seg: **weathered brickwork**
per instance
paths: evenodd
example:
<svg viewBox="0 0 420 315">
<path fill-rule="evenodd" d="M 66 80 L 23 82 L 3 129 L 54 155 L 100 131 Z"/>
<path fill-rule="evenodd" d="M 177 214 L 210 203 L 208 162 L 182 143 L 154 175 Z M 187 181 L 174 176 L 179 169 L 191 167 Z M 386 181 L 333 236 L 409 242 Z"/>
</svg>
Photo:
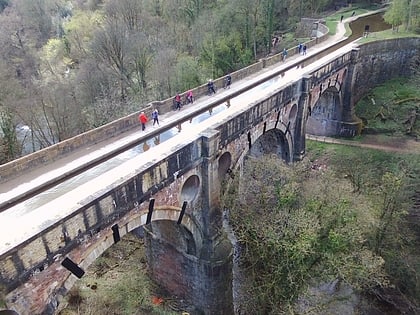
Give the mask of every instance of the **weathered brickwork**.
<svg viewBox="0 0 420 315">
<path fill-rule="evenodd" d="M 2 281 L 11 289 L 15 288 L 20 281 L 25 281 L 34 273 L 40 271 L 40 266 L 49 265 L 52 261 L 52 257 L 65 254 L 89 237 L 96 234 L 106 225 L 115 220 L 134 207 L 134 204 L 139 204 L 146 200 L 153 194 L 158 192 L 161 188 L 171 184 L 174 180 L 173 173 L 179 171 L 186 172 L 189 166 L 184 161 L 191 161 L 202 158 L 199 155 L 200 151 L 194 149 L 194 144 L 189 144 L 166 159 L 151 166 L 142 173 L 136 176 L 136 180 L 127 179 L 127 183 L 116 187 L 106 187 L 105 191 L 111 189 L 110 191 L 98 196 L 91 196 L 93 200 L 85 206 L 81 205 L 80 209 L 64 220 L 48 228 L 43 236 L 39 235 L 14 249 L 13 259 L 7 259 L 10 254 L 6 253 L 1 256 L 0 264 Z M 163 199 L 169 206 L 177 203 L 178 195 L 169 188 Z M 170 175 L 168 165 L 172 165 Z M 10 268 L 12 260 L 15 268 Z M 138 188 L 136 183 L 142 183 Z"/>
</svg>

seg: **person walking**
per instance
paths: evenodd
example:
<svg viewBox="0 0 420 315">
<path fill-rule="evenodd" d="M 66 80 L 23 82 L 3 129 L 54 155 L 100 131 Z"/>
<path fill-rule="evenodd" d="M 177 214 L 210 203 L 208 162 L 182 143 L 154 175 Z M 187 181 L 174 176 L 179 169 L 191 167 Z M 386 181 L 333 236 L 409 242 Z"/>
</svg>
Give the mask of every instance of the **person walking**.
<svg viewBox="0 0 420 315">
<path fill-rule="evenodd" d="M 214 82 L 210 79 L 208 82 L 207 86 L 208 88 L 208 93 L 209 95 L 214 94 L 216 93 L 214 85 Z"/>
<path fill-rule="evenodd" d="M 151 114 L 153 121 L 153 127 L 157 122 L 158 127 L 159 125 L 159 113 L 157 109 L 156 109 L 152 112 L 152 116 Z"/>
<path fill-rule="evenodd" d="M 185 96 L 185 103 L 188 104 L 193 103 L 193 94 L 192 90 L 188 90 Z"/>
<path fill-rule="evenodd" d="M 230 89 L 231 82 L 232 78 L 231 80 L 231 75 L 229 74 L 228 73 L 225 79 L 225 87 L 223 88 L 227 89 Z"/>
<path fill-rule="evenodd" d="M 287 51 L 285 47 L 283 50 L 283 54 L 282 52 L 283 56 L 283 63 L 285 61 L 287 56 Z"/>
<path fill-rule="evenodd" d="M 307 47 L 306 45 L 303 45 L 303 55 L 306 55 Z"/>
<path fill-rule="evenodd" d="M 303 47 L 302 43 L 299 43 L 297 49 L 298 49 L 298 53 L 301 54 L 302 53 L 302 49 Z"/>
<path fill-rule="evenodd" d="M 181 97 L 178 92 L 174 98 L 174 102 L 175 110 L 180 110 L 181 108 Z"/>
<path fill-rule="evenodd" d="M 139 116 L 139 122 L 141 123 L 142 127 L 142 131 L 144 131 L 146 127 L 146 122 L 147 124 L 148 120 L 147 116 L 146 116 L 144 111 L 142 111 Z"/>
</svg>

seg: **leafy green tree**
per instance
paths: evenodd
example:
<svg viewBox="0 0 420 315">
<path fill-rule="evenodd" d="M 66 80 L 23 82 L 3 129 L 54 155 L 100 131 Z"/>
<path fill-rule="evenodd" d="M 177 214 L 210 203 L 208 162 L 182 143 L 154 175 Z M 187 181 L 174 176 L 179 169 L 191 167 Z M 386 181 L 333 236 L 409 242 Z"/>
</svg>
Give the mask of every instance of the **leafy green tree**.
<svg viewBox="0 0 420 315">
<path fill-rule="evenodd" d="M 54 24 L 53 19 L 59 16 L 65 4 L 63 0 L 15 0 L 14 3 L 20 15 L 23 19 L 23 23 L 27 32 L 31 32 L 37 44 L 44 44 L 54 33 L 54 26 L 59 26 Z"/>
<path fill-rule="evenodd" d="M 382 178 L 382 184 L 380 187 L 380 192 L 379 196 L 381 200 L 379 211 L 379 218 L 377 230 L 375 232 L 374 249 L 376 253 L 380 254 L 382 250 L 386 236 L 393 233 L 400 222 L 401 215 L 406 214 L 406 207 L 404 207 L 404 201 L 407 197 L 406 192 L 407 192 L 403 174 L 396 175 L 387 171 Z"/>
<path fill-rule="evenodd" d="M 213 73 L 212 77 L 218 77 L 244 66 L 250 62 L 251 56 L 250 51 L 245 48 L 242 44 L 239 33 L 232 33 L 226 37 L 215 40 L 211 37 L 207 39 L 202 48 L 201 59 L 209 68 L 213 69 L 212 73 Z"/>
<path fill-rule="evenodd" d="M 420 11 L 420 5 L 419 1 L 413 0 L 409 0 L 408 7 L 407 28 L 408 30 L 412 30 L 419 34 L 420 31 L 420 21 L 419 17 Z"/>
<path fill-rule="evenodd" d="M 331 2 L 328 0 L 311 0 L 307 2 L 309 2 L 309 6 L 310 12 L 312 16 L 315 16 Z"/>
<path fill-rule="evenodd" d="M 374 254 L 362 243 L 373 219 L 366 210 L 367 205 L 361 197 L 352 193 L 346 180 L 335 178 L 331 172 L 312 171 L 308 161 L 287 166 L 280 159 L 266 156 L 260 159 L 247 159 L 238 186 L 232 186 L 230 191 L 223 198 L 225 207 L 229 210 L 230 218 L 239 246 L 241 270 L 246 277 L 244 290 L 246 297 L 242 310 L 259 314 L 280 314 L 304 289 L 310 279 L 321 281 L 330 281 L 337 278 L 342 279 L 360 289 L 366 289 L 385 281 L 382 259 Z"/>
<path fill-rule="evenodd" d="M 70 60 L 71 65 L 79 63 L 87 59 L 89 52 L 90 42 L 96 29 L 100 26 L 103 20 L 103 15 L 97 11 L 93 12 L 85 10 L 76 10 L 70 19 L 64 25 L 64 43 L 65 41 L 67 55 Z"/>
<path fill-rule="evenodd" d="M 265 27 L 266 31 L 265 40 L 267 46 L 268 44 L 267 51 L 268 53 L 271 52 L 272 44 L 272 37 L 274 29 L 274 21 L 275 5 L 275 1 L 273 0 L 266 0 L 264 5 L 265 7 Z"/>
<path fill-rule="evenodd" d="M 203 6 L 202 0 L 187 0 L 183 7 L 181 7 L 182 15 L 186 21 L 188 26 L 190 26 L 199 18 L 201 10 L 202 10 Z"/>
<path fill-rule="evenodd" d="M 393 1 L 388 9 L 385 13 L 384 17 L 385 21 L 392 25 L 394 29 L 398 31 L 399 25 L 404 25 L 406 30 L 410 30 L 418 32 L 420 26 L 420 22 L 418 17 L 420 12 L 420 5 L 418 1 L 414 0 L 397 0 Z"/>
<path fill-rule="evenodd" d="M 392 2 L 390 8 L 385 12 L 384 16 L 384 20 L 390 24 L 392 25 L 393 29 L 395 29 L 398 31 L 399 26 L 406 22 L 406 0 L 397 0 Z"/>
<path fill-rule="evenodd" d="M 197 59 L 189 56 L 179 56 L 176 65 L 174 69 L 174 81 L 173 85 L 176 91 L 182 92 L 197 86 L 200 85 L 203 80 L 200 75 L 200 68 Z"/>
</svg>

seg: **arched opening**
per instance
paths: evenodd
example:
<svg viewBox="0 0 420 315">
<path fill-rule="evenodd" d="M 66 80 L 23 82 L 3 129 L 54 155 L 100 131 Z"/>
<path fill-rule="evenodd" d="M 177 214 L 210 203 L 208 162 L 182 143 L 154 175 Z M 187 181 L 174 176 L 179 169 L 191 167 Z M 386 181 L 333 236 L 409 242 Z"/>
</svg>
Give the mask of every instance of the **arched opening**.
<svg viewBox="0 0 420 315">
<path fill-rule="evenodd" d="M 284 161 L 289 162 L 290 153 L 288 143 L 284 133 L 277 129 L 271 129 L 258 138 L 252 145 L 252 146 L 248 153 L 248 156 L 251 157 L 257 158 L 263 155 L 268 154 L 275 154 L 283 159 Z"/>
<path fill-rule="evenodd" d="M 124 235 L 119 242 L 110 246 L 91 264 L 85 269 L 86 273 L 82 278 L 72 283 L 71 287 L 65 285 L 60 294 L 69 288 L 69 292 L 65 296 L 64 310 L 59 314 L 76 314 L 76 310 L 80 310 L 79 314 L 85 314 L 87 309 L 91 310 L 91 314 L 117 314 L 122 309 L 128 310 L 124 300 L 129 299 L 129 303 L 145 306 L 144 311 L 149 303 L 138 302 L 150 297 L 154 286 L 149 284 L 149 271 L 154 268 L 153 256 L 148 254 L 163 253 L 162 257 L 166 258 L 164 262 L 160 261 L 155 264 L 163 263 L 168 273 L 174 272 L 181 277 L 185 275 L 182 270 L 182 257 L 196 254 L 196 248 L 192 233 L 185 227 L 170 220 L 153 221 L 149 224 L 139 227 Z M 116 296 L 115 300 L 107 305 L 103 306 L 104 300 L 111 295 Z M 148 250 L 146 246 L 154 246 L 154 251 Z M 164 271 L 161 276 L 167 276 Z"/>
<path fill-rule="evenodd" d="M 294 124 L 294 123 L 296 119 L 298 108 L 297 104 L 294 104 L 291 109 L 289 113 L 289 121 Z"/>
<path fill-rule="evenodd" d="M 145 226 L 144 229 L 153 234 L 153 237 L 157 238 L 162 242 L 170 244 L 179 251 L 191 255 L 196 255 L 197 249 L 192 233 L 182 225 L 179 225 L 175 222 L 167 220 L 162 220 L 160 221 L 154 221 L 149 225 Z"/>
<path fill-rule="evenodd" d="M 185 181 L 181 190 L 181 200 L 190 203 L 197 197 L 199 191 L 200 185 L 200 180 L 198 176 L 196 175 L 192 175 Z"/>
<path fill-rule="evenodd" d="M 306 129 L 308 134 L 316 135 L 321 136 L 331 136 L 337 134 L 337 122 L 341 121 L 342 111 L 340 99 L 338 90 L 334 87 L 328 87 L 322 94 L 319 98 L 317 102 L 312 109 L 310 114 L 308 117 L 307 125 Z"/>
<path fill-rule="evenodd" d="M 230 153 L 228 152 L 226 152 L 222 154 L 218 161 L 218 177 L 221 182 L 230 169 L 232 161 L 232 157 Z"/>
</svg>

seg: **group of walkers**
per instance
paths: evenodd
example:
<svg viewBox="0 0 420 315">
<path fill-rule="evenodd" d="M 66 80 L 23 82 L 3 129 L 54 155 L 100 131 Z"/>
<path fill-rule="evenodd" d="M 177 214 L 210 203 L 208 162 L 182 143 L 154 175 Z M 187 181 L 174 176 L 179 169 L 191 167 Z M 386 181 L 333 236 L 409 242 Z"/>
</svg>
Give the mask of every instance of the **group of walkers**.
<svg viewBox="0 0 420 315">
<path fill-rule="evenodd" d="M 142 131 L 144 131 L 146 128 L 146 124 L 148 121 L 149 120 L 147 116 L 143 110 L 138 117 L 140 123 L 142 127 Z M 151 115 L 151 116 L 153 120 L 153 127 L 155 124 L 159 125 L 159 113 L 157 109 L 154 109 Z"/>
<path fill-rule="evenodd" d="M 183 105 L 181 95 L 177 92 L 173 100 L 174 110 L 180 110 Z M 194 99 L 192 90 L 188 90 L 184 95 L 185 99 L 184 101 L 184 105 L 191 104 L 194 102 Z M 216 94 L 216 87 L 212 79 L 209 79 L 207 85 L 207 94 L 210 95 Z M 141 124 L 143 132 L 145 130 L 148 119 L 143 111 L 139 116 L 139 121 Z M 227 74 L 224 79 L 223 84 L 224 89 L 230 89 L 232 81 L 231 75 Z M 301 55 L 306 55 L 307 48 L 306 44 L 299 43 L 297 47 L 297 52 Z M 157 108 L 152 112 L 151 116 L 153 120 L 153 127 L 155 124 L 159 125 L 159 114 Z M 283 61 L 285 61 L 287 56 L 288 52 L 286 48 L 284 48 L 282 54 Z"/>
<path fill-rule="evenodd" d="M 213 80 L 209 79 L 207 84 L 208 94 L 209 95 L 215 94 L 216 92 L 216 88 L 214 83 Z M 232 78 L 230 74 L 227 74 L 224 79 L 223 84 L 223 88 L 226 89 L 230 89 L 231 84 L 232 82 Z"/>
<path fill-rule="evenodd" d="M 188 90 L 184 96 L 184 104 L 182 102 L 182 96 L 177 92 L 173 99 L 173 105 L 174 109 L 179 111 L 182 107 L 184 105 L 193 104 L 194 98 L 192 90 Z M 147 116 L 143 110 L 138 117 L 140 123 L 143 131 L 146 129 L 146 125 L 149 120 Z M 210 79 L 207 84 L 208 95 L 216 94 L 216 88 L 214 82 Z M 153 126 L 159 125 L 159 112 L 155 108 L 150 117 L 153 119 Z M 224 80 L 223 87 L 226 89 L 230 89 L 232 81 L 231 75 L 227 74 Z"/>
<path fill-rule="evenodd" d="M 307 48 L 306 44 L 299 43 L 297 47 L 297 49 L 298 53 L 302 55 L 306 55 L 307 49 Z"/>
<path fill-rule="evenodd" d="M 149 120 L 147 116 L 143 110 L 139 115 L 138 119 L 142 127 L 142 131 L 144 131 L 146 127 L 146 124 Z M 181 97 L 179 93 L 177 93 L 174 98 L 173 103 L 174 101 L 174 107 L 176 110 L 180 110 L 182 106 L 182 102 Z M 151 117 L 153 120 L 153 126 L 158 125 L 159 127 L 159 114 L 158 109 L 154 109 L 151 115 Z M 185 97 L 185 104 L 192 104 L 194 99 L 193 100 L 193 95 L 192 90 L 190 90 L 186 92 Z"/>
<path fill-rule="evenodd" d="M 176 94 L 173 100 L 174 109 L 176 110 L 180 110 L 183 104 L 182 103 L 182 99 L 179 93 L 176 93 Z M 192 90 L 188 90 L 185 94 L 185 98 L 184 105 L 192 104 L 194 100 L 193 94 Z"/>
</svg>

